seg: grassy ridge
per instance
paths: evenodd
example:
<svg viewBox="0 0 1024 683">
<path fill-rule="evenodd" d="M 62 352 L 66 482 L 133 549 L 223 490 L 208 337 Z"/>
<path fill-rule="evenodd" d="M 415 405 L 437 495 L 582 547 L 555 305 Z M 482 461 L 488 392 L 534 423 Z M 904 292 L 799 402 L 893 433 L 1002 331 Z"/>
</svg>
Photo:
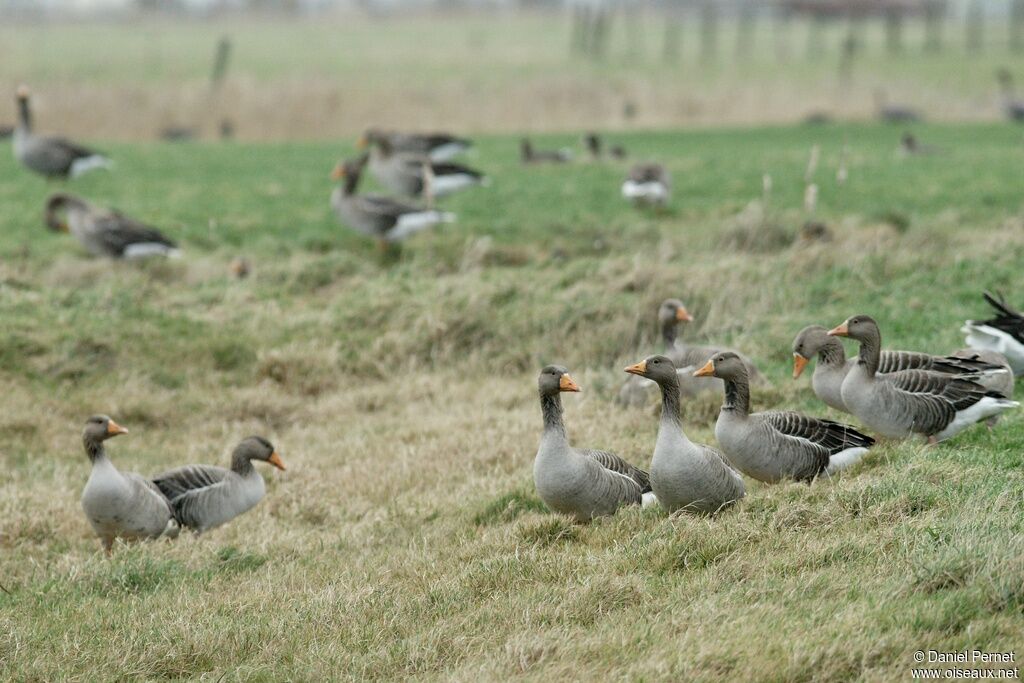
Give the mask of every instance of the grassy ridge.
<svg viewBox="0 0 1024 683">
<path fill-rule="evenodd" d="M 545 512 L 533 492 L 530 468 L 539 431 L 534 372 L 548 361 L 568 364 L 585 392 L 566 401 L 569 434 L 576 443 L 613 448 L 637 463 L 647 463 L 657 424 L 650 410 L 621 411 L 612 402 L 625 366 L 657 345 L 651 314 L 662 297 L 681 296 L 698 319 L 684 335 L 737 345 L 757 360 L 772 382 L 754 394 L 755 406 L 789 406 L 828 415 L 804 382 L 789 380 L 789 342 L 805 323 L 834 324 L 856 311 L 874 314 L 892 347 L 942 351 L 960 346 L 960 321 L 985 314 L 979 290 L 1004 287 L 1015 301 L 1024 247 L 1020 130 L 1002 126 L 921 126 L 917 135 L 942 153 L 919 158 L 896 157 L 897 128 L 859 127 L 622 135 L 632 153 L 668 161 L 676 182 L 674 210 L 664 217 L 635 213 L 616 196 L 622 166 L 580 163 L 568 168 L 523 169 L 511 138 L 484 138 L 473 161 L 494 177 L 493 187 L 451 199 L 460 222 L 409 242 L 399 262 L 383 267 L 370 245 L 336 224 L 327 206 L 328 172 L 345 145 L 109 146 L 119 169 L 83 178 L 70 189 L 159 225 L 183 243 L 185 260 L 136 266 L 88 260 L 68 238 L 44 231 L 40 208 L 50 186 L 15 169 L 9 154 L 0 154 L 0 390 L 0 457 L 8 476 L 0 484 L 0 675 L 6 678 L 125 677 L 354 678 L 751 677 L 797 680 L 889 680 L 907 675 L 914 649 L 1019 648 L 1024 617 L 1020 507 L 1024 489 L 1021 416 L 1012 415 L 992 431 L 976 428 L 937 448 L 887 444 L 849 476 L 813 485 L 756 486 L 738 509 L 711 521 L 636 510 L 581 528 Z M 260 432 L 278 444 L 290 471 L 266 474 L 269 495 L 252 513 L 207 537 L 121 549 L 111 563 L 101 558 L 76 501 L 88 473 L 78 436 L 85 415 L 108 411 L 133 432 L 110 446 L 116 464 L 147 473 L 182 462 L 221 462 L 239 437 Z M 820 216 L 833 228 L 832 242 L 803 242 L 797 234 L 808 150 L 822 144 Z M 684 405 L 689 435 L 709 441 L 719 396 Z M 850 181 L 837 187 L 834 170 L 844 139 L 851 149 Z M 234 281 L 226 266 L 238 254 L 253 260 L 254 277 Z M 767 213 L 756 206 L 765 172 L 774 179 Z"/>
</svg>

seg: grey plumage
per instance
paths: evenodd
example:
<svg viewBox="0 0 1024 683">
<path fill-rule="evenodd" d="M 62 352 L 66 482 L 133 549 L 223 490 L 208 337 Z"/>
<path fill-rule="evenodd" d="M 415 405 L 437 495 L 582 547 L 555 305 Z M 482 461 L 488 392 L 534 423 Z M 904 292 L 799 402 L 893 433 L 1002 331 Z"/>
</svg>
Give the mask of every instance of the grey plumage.
<svg viewBox="0 0 1024 683">
<path fill-rule="evenodd" d="M 527 164 L 550 163 L 560 164 L 569 162 L 572 158 L 572 154 L 566 150 L 538 150 L 534 148 L 532 143 L 528 138 L 523 138 L 520 142 L 520 158 L 522 163 Z"/>
<path fill-rule="evenodd" d="M 386 137 L 370 137 L 369 169 L 375 179 L 392 192 L 409 197 L 419 197 L 428 195 L 432 198 L 441 197 L 458 191 L 487 183 L 485 176 L 480 172 L 459 163 L 434 161 L 424 154 L 396 151 Z"/>
<path fill-rule="evenodd" d="M 95 151 L 61 137 L 41 136 L 33 132 L 28 88 L 20 87 L 17 94 L 18 122 L 13 133 L 13 149 L 15 158 L 27 168 L 47 178 L 75 176 L 95 168 L 109 168 L 111 164 L 110 160 Z"/>
<path fill-rule="evenodd" d="M 78 197 L 67 193 L 55 193 L 48 198 L 45 208 L 44 221 L 51 230 L 71 233 L 87 251 L 96 256 L 104 256 L 112 258 L 138 258 L 150 256 L 175 256 L 178 252 L 177 245 L 158 230 L 115 210 L 101 209 Z"/>
<path fill-rule="evenodd" d="M 364 133 L 359 142 L 360 148 L 366 148 L 376 140 L 383 140 L 397 153 L 420 155 L 427 155 L 432 161 L 439 162 L 446 161 L 468 150 L 473 144 L 471 140 L 446 133 L 429 133 L 425 134 L 407 133 L 402 133 L 371 128 Z"/>
<path fill-rule="evenodd" d="M 554 511 L 573 516 L 578 521 L 588 521 L 596 517 L 614 514 L 621 505 L 641 504 L 644 490 L 650 487 L 647 473 L 629 464 L 614 454 L 597 450 L 578 450 L 569 445 L 562 420 L 561 391 L 579 391 L 564 367 L 548 366 L 541 371 L 538 382 L 544 429 L 534 465 L 534 480 L 539 496 Z"/>
</svg>

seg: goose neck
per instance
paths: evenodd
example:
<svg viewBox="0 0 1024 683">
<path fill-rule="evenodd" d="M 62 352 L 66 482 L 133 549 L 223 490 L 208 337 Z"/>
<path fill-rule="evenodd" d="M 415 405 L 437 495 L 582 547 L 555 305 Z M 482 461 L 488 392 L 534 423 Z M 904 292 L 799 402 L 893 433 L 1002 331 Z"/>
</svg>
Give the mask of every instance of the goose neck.
<svg viewBox="0 0 1024 683">
<path fill-rule="evenodd" d="M 846 361 L 845 351 L 841 342 L 834 337 L 828 337 L 827 341 L 820 349 L 818 353 L 818 360 L 819 364 L 829 366 L 842 366 Z"/>
<path fill-rule="evenodd" d="M 880 334 L 877 329 L 870 331 L 860 339 L 860 346 L 858 358 L 858 365 L 863 366 L 867 371 L 870 376 L 874 376 L 878 369 L 880 360 L 881 342 Z"/>
<path fill-rule="evenodd" d="M 31 132 L 32 128 L 32 123 L 30 106 L 28 98 L 21 98 L 18 102 L 18 127 L 22 129 L 26 132 Z"/>
<path fill-rule="evenodd" d="M 725 401 L 722 408 L 723 411 L 730 411 L 737 415 L 746 417 L 749 413 L 750 401 L 749 382 L 744 378 L 735 378 L 733 379 L 724 379 L 725 391 Z"/>
<path fill-rule="evenodd" d="M 661 324 L 661 331 L 663 340 L 667 349 L 670 349 L 674 347 L 677 339 L 678 331 L 678 322 L 674 320 L 664 320 Z"/>
<path fill-rule="evenodd" d="M 565 430 L 562 417 L 563 413 L 560 394 L 541 394 L 540 398 L 542 414 L 543 418 L 545 435 L 554 435 L 564 439 L 565 437 Z"/>
</svg>

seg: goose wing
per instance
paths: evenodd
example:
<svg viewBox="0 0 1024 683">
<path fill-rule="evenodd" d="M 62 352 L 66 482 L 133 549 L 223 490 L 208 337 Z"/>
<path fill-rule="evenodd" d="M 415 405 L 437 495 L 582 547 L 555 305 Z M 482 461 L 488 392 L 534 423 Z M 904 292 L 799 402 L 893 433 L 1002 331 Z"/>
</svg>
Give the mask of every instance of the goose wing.
<svg viewBox="0 0 1024 683">
<path fill-rule="evenodd" d="M 198 507 L 209 492 L 217 488 L 223 487 L 230 471 L 221 467 L 205 465 L 188 465 L 159 474 L 152 481 L 170 502 L 175 517 L 182 526 L 197 528 L 203 526 Z"/>
<path fill-rule="evenodd" d="M 845 424 L 789 411 L 761 413 L 763 424 L 785 442 L 801 456 L 810 458 L 810 472 L 801 472 L 796 478 L 812 477 L 825 470 L 829 463 L 831 456 L 851 448 L 867 448 L 874 444 L 874 439 Z"/>
<path fill-rule="evenodd" d="M 952 356 L 936 356 L 917 352 L 895 351 L 882 351 L 878 371 L 884 375 L 907 370 L 928 370 L 939 373 L 956 375 L 999 370 L 1004 368 L 984 361 L 979 358 L 960 358 Z"/>
<path fill-rule="evenodd" d="M 172 249 L 177 247 L 175 242 L 167 237 L 158 230 L 148 225 L 124 215 L 116 211 L 112 211 L 95 217 L 96 234 L 108 250 L 121 256 L 130 245 L 144 243 L 159 244 Z"/>
<path fill-rule="evenodd" d="M 1024 317 L 1017 311 L 1009 306 L 1002 295 L 996 296 L 986 291 L 983 295 L 985 299 L 996 312 L 994 317 L 986 320 L 969 322 L 976 325 L 986 325 L 1007 333 L 1019 342 L 1024 343 Z"/>
<path fill-rule="evenodd" d="M 1006 398 L 997 392 L 988 391 L 982 386 L 967 378 L 916 370 L 909 370 L 881 377 L 892 385 L 898 396 L 904 397 L 904 401 L 913 412 L 914 423 L 917 431 L 928 434 L 938 433 L 953 421 L 957 413 L 971 407 L 987 396 Z"/>
<path fill-rule="evenodd" d="M 597 462 L 604 468 L 625 476 L 636 482 L 641 487 L 641 494 L 651 490 L 649 474 L 645 471 L 632 465 L 614 453 L 600 450 L 586 449 L 579 452 Z"/>
</svg>

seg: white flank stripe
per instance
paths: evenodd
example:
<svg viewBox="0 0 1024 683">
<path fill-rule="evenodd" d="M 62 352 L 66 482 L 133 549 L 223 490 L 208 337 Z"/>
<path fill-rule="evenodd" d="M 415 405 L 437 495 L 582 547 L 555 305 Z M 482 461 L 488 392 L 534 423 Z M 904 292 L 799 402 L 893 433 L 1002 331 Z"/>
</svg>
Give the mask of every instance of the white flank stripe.
<svg viewBox="0 0 1024 683">
<path fill-rule="evenodd" d="M 650 201 L 663 201 L 667 199 L 668 193 L 666 186 L 659 182 L 653 182 L 639 183 L 628 179 L 622 186 L 622 196 L 627 199 L 642 199 Z"/>
<path fill-rule="evenodd" d="M 1015 401 L 986 396 L 972 406 L 957 412 L 952 422 L 942 431 L 934 436 L 939 442 L 953 436 L 964 429 L 978 422 L 997 415 L 1010 409 L 1018 407 L 1019 403 Z"/>
<path fill-rule="evenodd" d="M 458 143 L 448 143 L 434 148 L 429 155 L 430 159 L 436 162 L 440 162 L 447 161 L 456 156 L 462 153 L 468 149 L 465 145 Z"/>
<path fill-rule="evenodd" d="M 70 176 L 77 177 L 92 170 L 101 169 L 110 170 L 113 166 L 113 161 L 100 155 L 92 155 L 92 156 L 80 158 L 72 162 L 70 169 Z"/>
<path fill-rule="evenodd" d="M 829 463 L 825 470 L 825 474 L 830 476 L 854 465 L 860 461 L 869 450 L 864 447 L 855 447 L 846 449 L 835 454 L 830 457 Z"/>
<path fill-rule="evenodd" d="M 653 491 L 652 492 L 642 493 L 642 507 L 645 508 L 658 504 L 659 502 L 656 496 Z"/>
<path fill-rule="evenodd" d="M 431 210 L 419 212 L 402 214 L 395 226 L 387 235 L 389 240 L 399 240 L 440 223 L 450 223 L 455 221 L 455 214 Z"/>
<path fill-rule="evenodd" d="M 158 256 L 176 258 L 180 256 L 180 252 L 175 248 L 159 243 L 136 243 L 126 247 L 123 253 L 124 259 L 140 259 Z"/>
<path fill-rule="evenodd" d="M 434 177 L 431 183 L 431 188 L 432 194 L 436 197 L 441 197 L 478 184 L 478 179 L 471 175 L 459 173 Z"/>
<path fill-rule="evenodd" d="M 1016 375 L 1024 374 L 1024 345 L 1004 331 L 985 325 L 978 325 L 968 322 L 961 328 L 961 332 L 965 334 L 967 346 L 977 350 L 989 350 L 996 351 L 1004 355 Z"/>
</svg>

